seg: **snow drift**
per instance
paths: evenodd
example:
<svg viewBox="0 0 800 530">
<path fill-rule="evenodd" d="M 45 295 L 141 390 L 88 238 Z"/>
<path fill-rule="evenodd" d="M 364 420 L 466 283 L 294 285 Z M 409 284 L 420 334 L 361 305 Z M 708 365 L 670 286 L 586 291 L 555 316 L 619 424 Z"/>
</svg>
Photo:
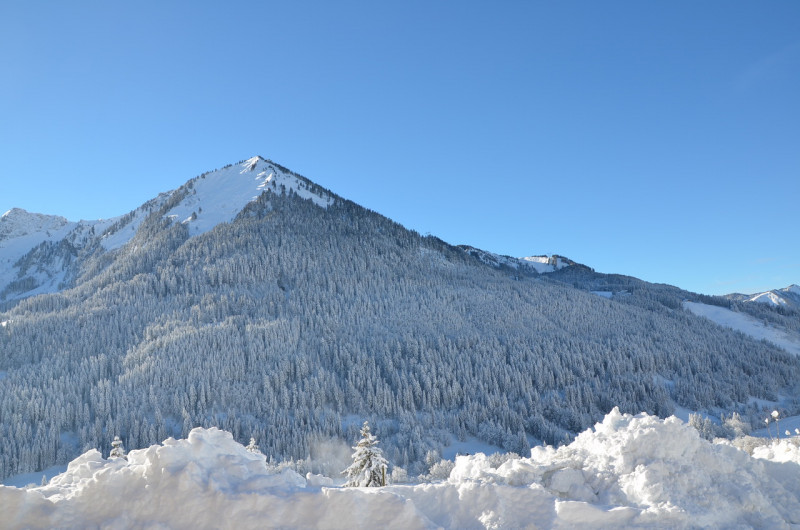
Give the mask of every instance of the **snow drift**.
<svg viewBox="0 0 800 530">
<path fill-rule="evenodd" d="M 784 440 L 756 450 L 753 457 L 728 444 L 713 444 L 701 439 L 695 430 L 674 417 L 664 420 L 647 415 L 628 416 L 615 409 L 591 430 L 584 431 L 569 446 L 533 448 L 530 458 L 510 458 L 495 468 L 485 455 L 459 456 L 447 481 L 366 489 L 331 487 L 331 480 L 310 474 L 305 478 L 292 471 L 270 472 L 263 455 L 249 452 L 224 430 L 195 428 L 185 440 L 167 439 L 163 444 L 129 452 L 128 459 L 105 459 L 93 449 L 70 463 L 66 472 L 53 478 L 47 486 L 26 488 L 0 487 L 0 512 L 5 526 L 30 528 L 65 527 L 273 528 L 278 527 L 514 528 L 637 527 L 739 527 L 790 528 L 800 525 L 800 455 L 797 440 Z"/>
</svg>

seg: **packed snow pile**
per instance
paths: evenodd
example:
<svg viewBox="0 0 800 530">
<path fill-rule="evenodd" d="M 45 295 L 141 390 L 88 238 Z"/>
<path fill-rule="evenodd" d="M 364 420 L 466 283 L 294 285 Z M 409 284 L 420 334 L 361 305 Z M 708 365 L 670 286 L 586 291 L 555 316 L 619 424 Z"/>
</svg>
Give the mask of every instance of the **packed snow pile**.
<svg viewBox="0 0 800 530">
<path fill-rule="evenodd" d="M 784 440 L 756 450 L 753 457 L 729 444 L 713 444 L 703 440 L 693 428 L 673 417 L 665 420 L 643 414 L 631 417 L 614 410 L 592 429 L 581 434 L 567 447 L 534 447 L 530 458 L 488 458 L 484 455 L 458 456 L 448 480 L 432 483 L 366 488 L 333 487 L 334 481 L 310 474 L 305 478 L 290 470 L 274 471 L 261 454 L 248 451 L 223 430 L 196 428 L 183 440 L 168 439 L 162 445 L 131 451 L 126 458 L 103 458 L 95 449 L 84 454 L 45 486 L 25 488 L 0 487 L 0 508 L 4 525 L 16 528 L 150 527 L 303 528 L 382 527 L 405 528 L 545 528 L 728 527 L 790 528 L 800 525 L 800 454 L 795 440 Z"/>
</svg>

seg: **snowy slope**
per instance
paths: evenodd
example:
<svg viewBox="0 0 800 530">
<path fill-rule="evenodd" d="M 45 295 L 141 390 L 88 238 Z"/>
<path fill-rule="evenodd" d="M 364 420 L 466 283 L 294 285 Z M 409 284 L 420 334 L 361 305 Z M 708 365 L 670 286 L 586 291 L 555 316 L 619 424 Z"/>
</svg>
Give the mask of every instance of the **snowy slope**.
<svg viewBox="0 0 800 530">
<path fill-rule="evenodd" d="M 800 335 L 768 325 L 749 315 L 733 311 L 729 309 L 717 306 L 694 302 L 686 301 L 683 306 L 696 315 L 702 316 L 720 325 L 737 330 L 758 340 L 766 340 L 787 351 L 796 355 L 800 355 Z"/>
<path fill-rule="evenodd" d="M 773 292 L 769 291 L 752 296 L 752 297 L 746 301 L 764 303 L 778 306 L 787 304 L 786 300 L 785 300 Z"/>
<path fill-rule="evenodd" d="M 62 217 L 31 213 L 19 208 L 14 208 L 0 216 L 0 293 L 12 282 L 18 278 L 19 269 L 15 267 L 17 261 L 37 246 L 44 242 L 62 239 L 75 227 L 77 223 L 71 223 Z"/>
<path fill-rule="evenodd" d="M 553 272 L 575 264 L 572 260 L 558 255 L 546 256 L 531 256 L 519 258 L 515 258 L 510 256 L 501 255 L 466 245 L 458 245 L 461 249 L 485 263 L 496 268 L 503 267 L 508 267 L 513 269 L 522 270 L 533 271 L 540 274 Z"/>
<path fill-rule="evenodd" d="M 560 256 L 552 255 L 554 256 L 531 256 L 519 258 L 522 265 L 535 269 L 538 273 L 552 272 L 563 268 L 573 263 Z"/>
<path fill-rule="evenodd" d="M 93 246 L 99 239 L 107 250 L 121 246 L 135 234 L 135 230 L 130 230 L 131 220 L 140 222 L 148 212 L 143 206 L 130 214 L 110 219 L 72 222 L 62 217 L 33 213 L 17 208 L 12 209 L 0 218 L 0 301 L 16 299 L 39 294 L 56 292 L 64 288 L 69 276 L 77 271 L 72 267 L 82 251 Z M 123 228 L 130 228 L 126 233 Z"/>
<path fill-rule="evenodd" d="M 360 528 L 668 528 L 729 527 L 790 528 L 800 524 L 800 450 L 796 439 L 757 448 L 752 456 L 728 444 L 713 444 L 700 438 L 698 432 L 674 417 L 664 420 L 644 414 L 633 416 L 614 411 L 566 447 L 536 447 L 528 458 L 511 458 L 497 467 L 483 454 L 458 457 L 447 481 L 375 488 L 340 488 L 331 485 L 341 481 L 309 474 L 305 478 L 291 470 L 268 468 L 263 455 L 249 452 L 224 430 L 195 428 L 185 440 L 167 439 L 163 444 L 131 452 L 126 460 L 119 458 L 104 459 L 98 451 L 92 449 L 69 464 L 67 470 L 44 486 L 27 489 L 0 486 L 0 507 L 4 524 L 14 528 L 88 527 Z"/>
<path fill-rule="evenodd" d="M 231 222 L 244 207 L 264 192 L 286 193 L 293 192 L 302 198 L 311 200 L 320 207 L 326 208 L 335 201 L 330 194 L 312 191 L 312 184 L 303 178 L 281 169 L 276 165 L 258 156 L 235 165 L 203 175 L 187 183 L 188 195 L 165 215 L 188 225 L 192 236 L 209 231 L 220 223 Z"/>
<path fill-rule="evenodd" d="M 725 296 L 736 301 L 762 303 L 772 306 L 789 307 L 800 310 L 800 286 L 794 284 L 784 288 L 753 294 L 743 294 L 737 293 Z"/>
</svg>

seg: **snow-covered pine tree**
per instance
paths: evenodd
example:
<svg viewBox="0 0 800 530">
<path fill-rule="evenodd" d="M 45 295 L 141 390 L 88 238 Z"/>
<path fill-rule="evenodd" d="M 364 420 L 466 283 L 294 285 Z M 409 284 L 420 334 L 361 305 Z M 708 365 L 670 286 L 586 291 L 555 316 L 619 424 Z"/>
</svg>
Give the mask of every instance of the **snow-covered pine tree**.
<svg viewBox="0 0 800 530">
<path fill-rule="evenodd" d="M 254 437 L 251 437 L 248 446 L 246 446 L 246 450 L 253 453 L 262 454 L 260 450 L 258 445 L 257 445 Z"/>
<path fill-rule="evenodd" d="M 371 432 L 367 421 L 365 421 L 361 430 L 361 438 L 354 448 L 353 463 L 341 473 L 347 476 L 346 487 L 377 487 L 384 486 L 388 462 L 384 457 L 381 449 L 377 447 L 378 439 Z"/>
<path fill-rule="evenodd" d="M 109 455 L 109 458 L 125 458 L 126 454 L 125 449 L 119 436 L 115 436 L 115 437 L 111 444 L 112 445 L 112 449 Z"/>
</svg>

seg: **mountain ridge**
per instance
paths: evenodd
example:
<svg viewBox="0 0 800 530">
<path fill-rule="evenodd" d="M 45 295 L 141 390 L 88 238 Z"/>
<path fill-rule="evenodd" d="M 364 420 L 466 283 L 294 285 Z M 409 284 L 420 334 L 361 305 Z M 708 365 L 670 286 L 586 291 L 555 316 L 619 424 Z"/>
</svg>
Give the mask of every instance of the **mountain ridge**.
<svg viewBox="0 0 800 530">
<path fill-rule="evenodd" d="M 800 311 L 800 286 L 793 284 L 789 286 L 753 294 L 733 293 L 724 296 L 727 298 L 738 302 L 749 303 L 759 303 L 777 307 L 790 308 L 794 310 Z"/>
<path fill-rule="evenodd" d="M 222 223 L 232 222 L 247 205 L 257 200 L 262 193 L 293 193 L 324 208 L 343 198 L 265 157 L 258 155 L 193 177 L 177 188 L 164 192 L 128 213 L 107 219 L 71 221 L 59 216 L 28 212 L 20 208 L 13 208 L 0 218 L 0 262 L 6 266 L 0 273 L 0 304 L 38 294 L 57 292 L 71 285 L 80 273 L 70 269 L 86 248 L 95 253 L 120 249 L 132 239 L 147 216 L 169 204 L 161 216 L 188 227 L 190 237 L 202 234 Z M 548 273 L 576 263 L 560 255 L 513 258 L 463 245 L 462 249 L 488 265 L 495 267 L 509 267 L 535 273 Z M 28 264 L 34 261 L 38 264 L 34 271 Z"/>
</svg>

